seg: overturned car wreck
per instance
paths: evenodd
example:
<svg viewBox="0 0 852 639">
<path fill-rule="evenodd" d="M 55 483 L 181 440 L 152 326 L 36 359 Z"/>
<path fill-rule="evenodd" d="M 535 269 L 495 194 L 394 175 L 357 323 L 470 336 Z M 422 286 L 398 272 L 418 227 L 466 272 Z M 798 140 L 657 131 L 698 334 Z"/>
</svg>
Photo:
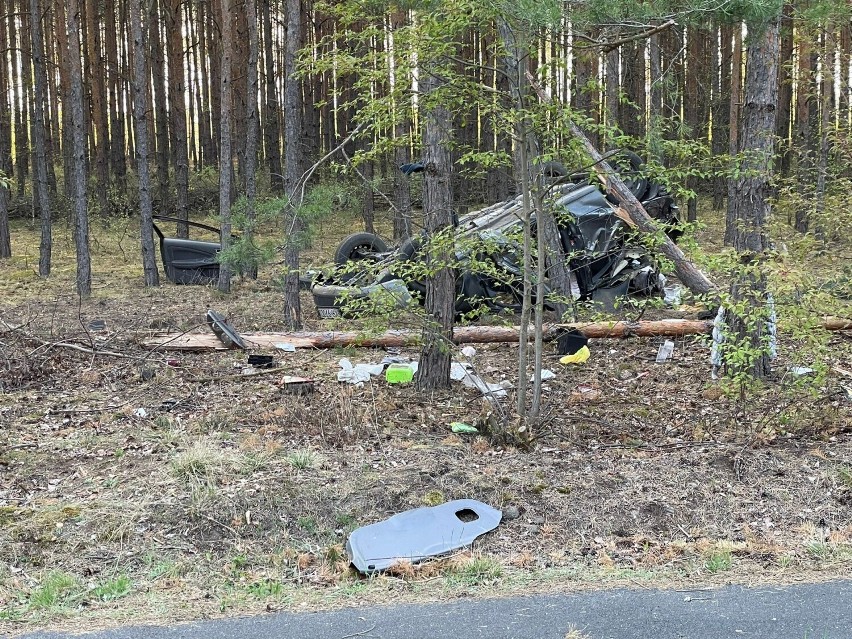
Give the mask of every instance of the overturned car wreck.
<svg viewBox="0 0 852 639">
<path fill-rule="evenodd" d="M 572 176 L 569 181 L 563 174 L 551 186 L 547 199 L 558 225 L 561 248 L 569 267 L 572 295 L 576 300 L 598 302 L 610 308 L 616 299 L 631 295 L 662 296 L 665 279 L 654 256 L 638 241 L 624 214 L 585 176 Z M 519 309 L 522 301 L 523 261 L 522 233 L 523 229 L 522 195 L 465 215 L 455 225 L 456 311 L 459 315 L 482 309 L 494 312 Z M 390 297 L 393 304 L 400 307 L 424 298 L 423 270 L 415 267 L 429 238 L 422 234 L 408 240 L 396 248 L 390 250 L 382 239 L 369 233 L 357 233 L 344 239 L 335 253 L 336 269 L 316 278 L 311 288 L 319 316 L 329 318 L 348 314 L 359 308 L 369 308 L 369 301 Z M 658 184 L 637 175 L 627 185 L 650 215 L 676 240 L 680 233 L 677 207 L 672 197 Z M 637 170 L 642 161 L 633 154 L 628 154 L 632 169 Z"/>
</svg>

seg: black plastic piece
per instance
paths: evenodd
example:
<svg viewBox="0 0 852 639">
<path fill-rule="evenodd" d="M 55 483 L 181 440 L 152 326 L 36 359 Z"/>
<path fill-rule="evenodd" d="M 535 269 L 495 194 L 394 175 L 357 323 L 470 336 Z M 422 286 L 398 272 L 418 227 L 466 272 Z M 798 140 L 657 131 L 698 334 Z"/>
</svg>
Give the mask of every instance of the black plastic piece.
<svg viewBox="0 0 852 639">
<path fill-rule="evenodd" d="M 246 347 L 241 337 L 227 322 L 220 314 L 208 308 L 206 316 L 207 324 L 220 340 L 227 348 L 234 348 L 245 349 Z"/>
</svg>

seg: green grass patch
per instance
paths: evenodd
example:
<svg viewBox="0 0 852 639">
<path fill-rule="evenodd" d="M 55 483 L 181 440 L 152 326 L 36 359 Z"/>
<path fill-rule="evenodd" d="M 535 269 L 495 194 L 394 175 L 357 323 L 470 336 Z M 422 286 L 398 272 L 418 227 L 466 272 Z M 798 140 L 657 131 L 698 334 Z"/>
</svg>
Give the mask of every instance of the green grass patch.
<svg viewBox="0 0 852 639">
<path fill-rule="evenodd" d="M 123 574 L 111 579 L 103 582 L 96 587 L 93 591 L 93 595 L 101 601 L 113 601 L 127 596 L 132 590 L 132 582 L 128 576 Z"/>
<path fill-rule="evenodd" d="M 62 572 L 52 572 L 47 575 L 39 586 L 30 594 L 28 602 L 31 609 L 38 610 L 53 610 L 63 607 L 76 599 L 83 593 L 83 589 L 77 578 L 70 574 Z"/>
</svg>

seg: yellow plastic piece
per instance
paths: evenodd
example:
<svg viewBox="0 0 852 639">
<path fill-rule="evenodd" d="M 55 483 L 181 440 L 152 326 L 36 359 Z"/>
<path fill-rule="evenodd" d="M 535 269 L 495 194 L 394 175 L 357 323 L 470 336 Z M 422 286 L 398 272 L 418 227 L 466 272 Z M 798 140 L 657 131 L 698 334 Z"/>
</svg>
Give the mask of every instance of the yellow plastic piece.
<svg viewBox="0 0 852 639">
<path fill-rule="evenodd" d="M 580 364 L 586 362 L 590 356 L 590 351 L 587 346 L 583 345 L 577 352 L 569 355 L 566 355 L 559 360 L 561 363 L 566 365 L 571 364 Z"/>
</svg>

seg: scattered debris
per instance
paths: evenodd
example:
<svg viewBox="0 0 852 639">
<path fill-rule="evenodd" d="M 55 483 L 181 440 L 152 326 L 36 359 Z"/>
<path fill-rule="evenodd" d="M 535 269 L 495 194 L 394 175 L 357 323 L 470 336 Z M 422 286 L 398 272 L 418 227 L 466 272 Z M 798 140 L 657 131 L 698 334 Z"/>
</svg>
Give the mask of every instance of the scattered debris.
<svg viewBox="0 0 852 639">
<path fill-rule="evenodd" d="M 234 348 L 245 349 L 246 347 L 241 337 L 227 322 L 224 318 L 215 311 L 208 309 L 206 316 L 206 320 L 208 325 L 214 333 L 224 345 L 227 348 Z"/>
<path fill-rule="evenodd" d="M 564 365 L 575 364 L 581 364 L 587 361 L 590 356 L 590 351 L 588 347 L 584 345 L 574 353 L 563 356 L 559 361 Z"/>
<path fill-rule="evenodd" d="M 570 330 L 558 336 L 557 341 L 557 353 L 560 355 L 572 355 L 588 344 L 588 339 L 585 334 L 577 330 Z"/>
<path fill-rule="evenodd" d="M 548 369 L 542 369 L 541 372 L 541 379 L 542 381 L 546 381 L 552 379 L 556 377 L 555 373 Z"/>
<path fill-rule="evenodd" d="M 409 383 L 413 381 L 414 370 L 411 365 L 402 363 L 390 363 L 385 372 L 386 381 L 391 384 L 402 383 Z"/>
<path fill-rule="evenodd" d="M 269 355 L 265 355 L 251 354 L 248 358 L 248 365 L 257 368 L 271 368 L 274 364 L 273 356 Z"/>
<path fill-rule="evenodd" d="M 106 324 L 105 320 L 101 319 L 94 319 L 89 322 L 88 327 L 89 331 L 98 332 L 106 330 Z"/>
<path fill-rule="evenodd" d="M 373 573 L 390 568 L 401 561 L 414 563 L 445 554 L 470 544 L 479 536 L 496 528 L 503 517 L 501 512 L 479 501 L 465 499 L 448 502 L 434 507 L 425 507 L 397 514 L 384 521 L 356 529 L 347 540 L 346 551 L 353 565 L 362 573 Z"/>
<path fill-rule="evenodd" d="M 283 343 L 277 343 L 273 346 L 279 350 L 286 352 L 296 352 L 296 347 L 294 344 L 285 342 Z"/>
<path fill-rule="evenodd" d="M 512 387 L 511 383 L 505 382 L 497 384 L 487 382 L 473 372 L 473 368 L 468 364 L 464 363 L 452 362 L 450 376 L 453 381 L 461 381 L 466 387 L 475 388 L 484 395 L 498 398 L 507 396 L 507 389 Z"/>
<path fill-rule="evenodd" d="M 315 390 L 315 381 L 309 378 L 285 375 L 278 384 L 285 392 L 298 395 L 308 394 Z"/>
<path fill-rule="evenodd" d="M 343 358 L 339 363 L 342 370 L 338 372 L 337 377 L 338 381 L 345 382 L 355 385 L 360 386 L 365 382 L 370 380 L 371 376 L 377 375 L 381 375 L 384 369 L 383 364 L 358 364 L 353 366 L 349 359 Z"/>
<path fill-rule="evenodd" d="M 463 422 L 452 422 L 450 425 L 452 433 L 463 434 L 478 434 L 479 430 L 475 427 L 470 425 Z"/>
<path fill-rule="evenodd" d="M 664 363 L 671 359 L 673 354 L 675 345 L 673 341 L 667 340 L 659 347 L 656 359 L 656 363 Z"/>
<path fill-rule="evenodd" d="M 798 377 L 812 374 L 816 372 L 813 368 L 801 366 L 795 366 L 791 367 L 790 371 L 793 375 Z"/>
<path fill-rule="evenodd" d="M 137 408 L 134 412 L 134 416 L 144 419 L 148 416 L 146 409 L 139 407 L 141 408 Z"/>
</svg>

